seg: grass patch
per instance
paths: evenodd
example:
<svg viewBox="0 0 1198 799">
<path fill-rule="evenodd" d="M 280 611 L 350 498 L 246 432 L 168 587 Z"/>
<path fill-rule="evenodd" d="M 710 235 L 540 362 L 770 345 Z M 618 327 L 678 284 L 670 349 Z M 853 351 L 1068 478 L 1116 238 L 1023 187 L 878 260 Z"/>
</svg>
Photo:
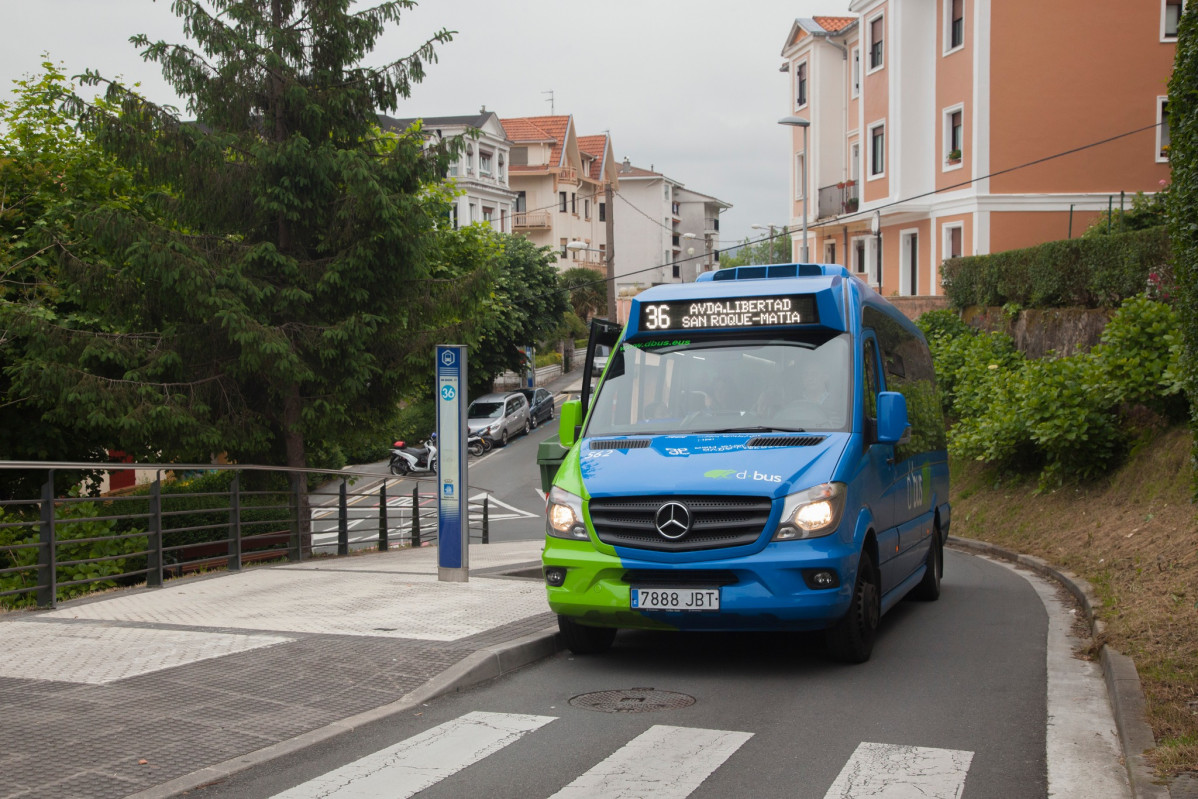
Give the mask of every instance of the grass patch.
<svg viewBox="0 0 1198 799">
<path fill-rule="evenodd" d="M 1120 470 L 1102 480 L 1037 492 L 1035 482 L 994 474 L 975 462 L 952 463 L 953 535 L 984 541 L 1038 557 L 1089 580 L 1102 603 L 1097 615 L 1106 623 L 1106 642 L 1135 661 L 1146 694 L 1148 720 L 1159 743 L 1153 761 L 1161 775 L 1198 771 L 1198 526 L 1190 495 L 1193 473 L 1190 457 L 1191 435 L 1179 426 L 1139 443 Z"/>
</svg>

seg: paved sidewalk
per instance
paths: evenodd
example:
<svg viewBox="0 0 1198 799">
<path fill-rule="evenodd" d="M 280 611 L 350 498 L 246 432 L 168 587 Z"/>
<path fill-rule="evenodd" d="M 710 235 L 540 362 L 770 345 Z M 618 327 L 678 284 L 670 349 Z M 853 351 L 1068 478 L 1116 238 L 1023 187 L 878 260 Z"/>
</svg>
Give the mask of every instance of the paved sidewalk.
<svg viewBox="0 0 1198 799">
<path fill-rule="evenodd" d="M 91 797 L 169 796 L 425 701 L 433 696 L 504 673 L 557 651 L 556 626 L 538 578 L 541 541 L 470 546 L 471 579 L 464 584 L 437 581 L 436 547 L 380 552 L 172 580 L 163 589 L 132 589 L 66 603 L 53 611 L 9 613 L 0 617 L 0 797 Z"/>
</svg>

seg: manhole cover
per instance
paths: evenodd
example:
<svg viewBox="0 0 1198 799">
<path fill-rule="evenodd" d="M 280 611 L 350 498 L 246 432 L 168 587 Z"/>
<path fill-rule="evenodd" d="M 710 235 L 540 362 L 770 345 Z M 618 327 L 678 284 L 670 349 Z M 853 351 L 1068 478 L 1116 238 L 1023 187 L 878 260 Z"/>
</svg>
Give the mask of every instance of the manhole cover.
<svg viewBox="0 0 1198 799">
<path fill-rule="evenodd" d="M 612 713 L 643 713 L 677 709 L 687 707 L 695 703 L 694 697 L 680 693 L 649 688 L 633 688 L 627 689 L 599 691 L 576 696 L 569 700 L 572 706 L 590 710 Z"/>
</svg>

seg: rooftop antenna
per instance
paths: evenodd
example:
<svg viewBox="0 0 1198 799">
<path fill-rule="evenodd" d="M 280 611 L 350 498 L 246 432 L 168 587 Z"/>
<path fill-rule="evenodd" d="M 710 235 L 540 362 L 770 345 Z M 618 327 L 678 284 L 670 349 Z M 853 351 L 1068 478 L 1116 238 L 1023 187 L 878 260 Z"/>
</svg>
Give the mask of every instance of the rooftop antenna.
<svg viewBox="0 0 1198 799">
<path fill-rule="evenodd" d="M 549 95 L 549 100 L 551 107 L 551 116 L 555 116 L 554 97 L 554 90 L 547 90 L 540 93 Z"/>
</svg>

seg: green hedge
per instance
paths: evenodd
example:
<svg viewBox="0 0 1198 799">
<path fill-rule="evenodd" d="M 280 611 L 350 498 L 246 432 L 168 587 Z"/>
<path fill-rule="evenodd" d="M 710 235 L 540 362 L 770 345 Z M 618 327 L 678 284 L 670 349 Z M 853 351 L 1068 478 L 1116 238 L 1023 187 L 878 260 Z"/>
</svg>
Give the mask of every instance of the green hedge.
<svg viewBox="0 0 1198 799">
<path fill-rule="evenodd" d="M 1164 226 L 1120 234 L 1049 242 L 1034 247 L 991 254 L 950 259 L 943 264 L 943 285 L 953 307 L 1016 305 L 1027 308 L 1072 307 L 1115 308 L 1124 300 L 1154 290 L 1160 298 L 1167 298 L 1172 284 L 1169 237 Z"/>
</svg>

